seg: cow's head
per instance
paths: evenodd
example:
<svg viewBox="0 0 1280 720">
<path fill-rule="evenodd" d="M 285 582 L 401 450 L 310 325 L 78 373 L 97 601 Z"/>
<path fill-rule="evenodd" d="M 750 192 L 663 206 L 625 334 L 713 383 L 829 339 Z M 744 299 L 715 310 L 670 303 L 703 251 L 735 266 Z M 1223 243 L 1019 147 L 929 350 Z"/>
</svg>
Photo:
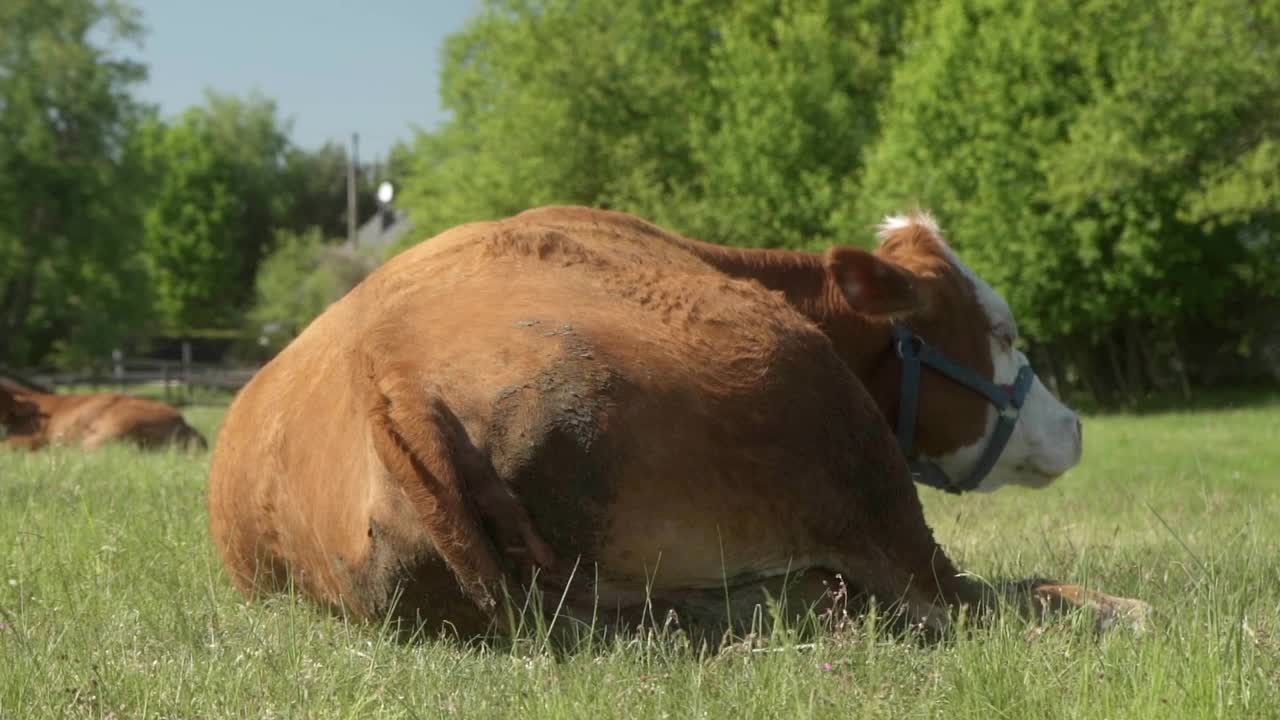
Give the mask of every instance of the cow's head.
<svg viewBox="0 0 1280 720">
<path fill-rule="evenodd" d="M 1006 300 L 958 259 L 928 213 L 887 218 L 879 228 L 880 246 L 874 253 L 850 247 L 831 248 L 826 255 L 827 268 L 848 305 L 864 317 L 897 324 L 900 332 L 912 331 L 916 349 L 927 348 L 929 355 L 973 371 L 981 380 L 1011 388 L 1028 359 L 1017 347 L 1018 328 Z M 976 474 L 1002 414 L 983 393 L 926 364 L 919 375 L 918 408 L 908 455 L 925 473 L 944 473 L 943 484 L 961 486 Z M 1006 484 L 1043 487 L 1078 463 L 1083 448 L 1079 417 L 1050 393 L 1037 378 L 1029 377 L 1017 421 L 999 458 L 975 489 L 990 491 Z M 902 411 L 904 364 L 900 347 L 891 341 L 888 348 L 861 348 L 865 382 L 893 425 Z M 988 393 L 1005 390 L 987 385 Z"/>
</svg>

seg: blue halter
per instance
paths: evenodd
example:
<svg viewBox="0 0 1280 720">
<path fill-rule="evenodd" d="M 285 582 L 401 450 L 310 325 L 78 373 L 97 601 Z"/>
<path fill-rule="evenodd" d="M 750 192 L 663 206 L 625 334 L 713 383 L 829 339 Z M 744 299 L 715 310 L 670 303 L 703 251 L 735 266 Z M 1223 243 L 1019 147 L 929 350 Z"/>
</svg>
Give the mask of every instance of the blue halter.
<svg viewBox="0 0 1280 720">
<path fill-rule="evenodd" d="M 1005 448 L 1016 424 L 1025 398 L 1036 376 L 1030 365 L 1021 366 L 1012 385 L 999 385 L 981 376 L 971 369 L 955 362 L 931 348 L 917 335 L 907 327 L 894 323 L 892 327 L 893 346 L 903 364 L 897 431 L 898 442 L 918 482 L 956 494 L 976 489 L 992 469 Z M 928 366 L 961 385 L 985 397 L 1000 413 L 995 430 L 976 466 L 968 477 L 957 483 L 933 463 L 911 460 L 919 399 L 920 378 L 923 366 Z"/>
</svg>

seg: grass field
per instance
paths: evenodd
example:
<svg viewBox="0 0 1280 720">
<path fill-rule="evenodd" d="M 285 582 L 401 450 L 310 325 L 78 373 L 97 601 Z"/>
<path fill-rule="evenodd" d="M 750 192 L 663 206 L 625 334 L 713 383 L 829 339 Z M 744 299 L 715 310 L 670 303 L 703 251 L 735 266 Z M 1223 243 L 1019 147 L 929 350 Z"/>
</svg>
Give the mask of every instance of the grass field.
<svg viewBox="0 0 1280 720">
<path fill-rule="evenodd" d="M 33 454 L 0 453 L 0 718 L 73 717 L 536 717 L 710 717 L 1063 718 L 1280 717 L 1280 394 L 1259 392 L 1184 412 L 1096 415 L 1086 419 L 1086 462 L 1052 489 L 957 498 L 922 489 L 931 523 L 942 542 L 965 569 L 989 577 L 1048 575 L 1147 600 L 1159 611 L 1153 630 L 1143 635 L 1120 631 L 1096 638 L 1080 616 L 1033 626 L 1009 615 L 994 626 L 927 647 L 860 626 L 800 643 L 782 635 L 703 658 L 672 641 L 636 636 L 553 656 L 531 641 L 478 649 L 440 641 L 402 643 L 379 627 L 347 625 L 286 597 L 248 606 L 232 591 L 208 539 L 204 494 L 208 455 L 148 455 L 117 447 L 89 455 L 65 450 Z M 222 409 L 198 406 L 186 412 L 211 438 Z"/>
</svg>

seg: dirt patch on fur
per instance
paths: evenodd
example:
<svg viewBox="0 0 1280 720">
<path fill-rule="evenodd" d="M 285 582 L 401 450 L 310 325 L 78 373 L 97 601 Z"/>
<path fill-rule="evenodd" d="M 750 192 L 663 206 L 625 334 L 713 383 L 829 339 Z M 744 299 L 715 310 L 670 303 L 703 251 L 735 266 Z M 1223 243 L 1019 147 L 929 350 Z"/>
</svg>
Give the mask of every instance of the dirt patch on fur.
<svg viewBox="0 0 1280 720">
<path fill-rule="evenodd" d="M 590 553 L 605 532 L 615 493 L 609 482 L 610 454 L 602 438 L 615 405 L 614 395 L 619 383 L 612 369 L 598 359 L 594 346 L 568 323 L 529 319 L 517 324 L 561 345 L 561 357 L 524 384 L 503 386 L 494 396 L 492 418 L 488 434 L 490 456 L 496 473 L 520 495 L 535 523 L 561 557 L 567 558 Z M 537 492 L 520 493 L 522 488 L 537 488 Z"/>
</svg>

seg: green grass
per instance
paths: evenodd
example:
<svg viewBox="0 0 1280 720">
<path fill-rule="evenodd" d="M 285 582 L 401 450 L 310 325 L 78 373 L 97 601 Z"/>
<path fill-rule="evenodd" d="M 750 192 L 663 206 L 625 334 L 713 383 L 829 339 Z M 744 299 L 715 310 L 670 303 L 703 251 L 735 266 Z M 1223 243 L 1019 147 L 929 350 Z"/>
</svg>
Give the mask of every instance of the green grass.
<svg viewBox="0 0 1280 720">
<path fill-rule="evenodd" d="M 1038 628 L 1006 615 L 994 626 L 927 647 L 859 626 L 804 642 L 777 637 L 700 658 L 675 641 L 634 636 L 554 656 L 527 642 L 481 648 L 440 641 L 400 642 L 382 628 L 346 624 L 287 597 L 247 605 L 232 591 L 208 539 L 204 495 L 208 455 L 146 455 L 121 447 L 90 454 L 64 450 L 31 455 L 0 452 L 0 718 L 89 717 L 713 717 L 1057 718 L 1280 717 L 1280 398 L 1274 395 L 1185 412 L 1093 416 L 1086 423 L 1086 461 L 1052 489 L 956 498 L 925 490 L 928 513 L 940 539 L 966 569 L 988 577 L 1048 575 L 1151 601 L 1159 614 L 1152 632 L 1093 635 L 1083 618 L 1063 618 Z M 193 406 L 186 413 L 211 439 L 222 409 Z"/>
</svg>

